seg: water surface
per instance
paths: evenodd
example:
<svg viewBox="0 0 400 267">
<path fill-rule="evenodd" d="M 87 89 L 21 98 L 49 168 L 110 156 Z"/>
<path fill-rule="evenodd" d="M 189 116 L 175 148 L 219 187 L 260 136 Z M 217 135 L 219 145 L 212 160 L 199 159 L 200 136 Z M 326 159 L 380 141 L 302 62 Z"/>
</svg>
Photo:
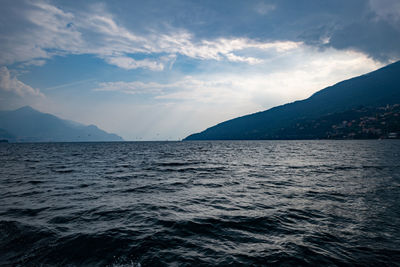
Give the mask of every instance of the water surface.
<svg viewBox="0 0 400 267">
<path fill-rule="evenodd" d="M 395 140 L 377 141 L 259 141 L 76 143 L 32 144 L 0 144 L 0 265 L 13 265 L 28 266 L 47 265 L 149 266 L 170 265 L 174 266 L 239 265 L 400 265 L 400 142 Z"/>
</svg>

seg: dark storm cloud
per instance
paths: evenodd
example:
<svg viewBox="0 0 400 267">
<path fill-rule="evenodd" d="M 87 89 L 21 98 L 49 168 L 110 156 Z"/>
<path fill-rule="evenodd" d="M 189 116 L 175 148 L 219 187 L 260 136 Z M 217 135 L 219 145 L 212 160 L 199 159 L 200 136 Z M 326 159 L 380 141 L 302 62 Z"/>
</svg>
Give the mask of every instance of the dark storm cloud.
<svg viewBox="0 0 400 267">
<path fill-rule="evenodd" d="M 363 52 L 376 59 L 384 62 L 400 58 L 400 21 L 400 2 L 389 0 L 373 0 L 369 1 L 358 1 L 358 3 L 355 1 L 350 4 L 332 7 L 329 19 L 315 19 L 316 26 L 305 27 L 304 32 L 299 35 L 299 39 L 305 41 L 306 43 L 323 47 L 333 47 L 337 49 L 351 49 Z"/>
<path fill-rule="evenodd" d="M 385 21 L 376 21 L 378 22 L 356 23 L 347 25 L 341 29 L 334 32 L 330 40 L 330 45 L 339 49 L 354 49 L 362 51 L 375 58 L 382 61 L 387 61 L 393 59 L 398 59 L 400 56 L 400 33 L 399 29 L 390 24 Z"/>
<path fill-rule="evenodd" d="M 383 61 L 398 59 L 400 55 L 400 12 L 399 1 L 395 0 L 354 0 L 350 1 L 346 0 L 324 1 L 317 0 L 279 1 L 188 1 L 173 0 L 161 6 L 158 1 L 148 1 L 133 6 L 123 0 L 122 5 L 108 5 L 113 11 L 121 14 L 121 18 L 132 27 L 143 29 L 165 29 L 169 27 L 184 28 L 193 33 L 195 37 L 200 39 L 209 38 L 238 36 L 261 40 L 287 40 L 302 41 L 307 44 L 322 47 L 333 47 L 337 49 L 351 49 L 363 52 L 376 59 Z"/>
</svg>

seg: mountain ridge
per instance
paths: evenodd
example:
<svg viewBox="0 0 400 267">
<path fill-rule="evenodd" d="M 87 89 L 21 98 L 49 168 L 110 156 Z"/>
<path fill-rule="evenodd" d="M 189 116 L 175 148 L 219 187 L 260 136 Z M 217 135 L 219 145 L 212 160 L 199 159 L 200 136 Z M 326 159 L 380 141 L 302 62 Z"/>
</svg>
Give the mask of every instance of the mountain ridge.
<svg viewBox="0 0 400 267">
<path fill-rule="evenodd" d="M 361 105 L 375 107 L 400 103 L 400 60 L 372 72 L 339 82 L 331 86 L 329 86 L 315 93 L 306 99 L 297 101 L 274 107 L 270 109 L 246 115 L 222 122 L 203 131 L 188 136 L 183 140 L 254 140 L 277 139 L 275 134 L 280 128 L 289 126 L 299 120 L 304 119 L 311 119 L 337 112 L 342 112 L 356 107 Z"/>
<path fill-rule="evenodd" d="M 12 142 L 81 142 L 104 141 L 124 141 L 121 137 L 115 134 L 108 133 L 100 129 L 94 125 L 89 125 L 87 126 L 73 121 L 65 120 L 51 114 L 38 111 L 29 106 L 25 106 L 14 110 L 0 111 L 0 129 L 3 129 L 0 133 L 0 139 L 5 139 Z"/>
</svg>

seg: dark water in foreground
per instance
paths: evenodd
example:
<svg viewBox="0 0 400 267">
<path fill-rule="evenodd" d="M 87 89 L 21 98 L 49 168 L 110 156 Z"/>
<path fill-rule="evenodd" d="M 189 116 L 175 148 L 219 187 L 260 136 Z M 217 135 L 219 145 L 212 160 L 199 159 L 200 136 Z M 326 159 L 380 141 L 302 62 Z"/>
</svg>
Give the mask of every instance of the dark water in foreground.
<svg viewBox="0 0 400 267">
<path fill-rule="evenodd" d="M 0 144 L 0 265 L 53 265 L 148 266 L 171 265 L 175 266 L 228 265 L 379 265 L 400 266 L 400 141 L 281 141 L 109 143 Z"/>
</svg>

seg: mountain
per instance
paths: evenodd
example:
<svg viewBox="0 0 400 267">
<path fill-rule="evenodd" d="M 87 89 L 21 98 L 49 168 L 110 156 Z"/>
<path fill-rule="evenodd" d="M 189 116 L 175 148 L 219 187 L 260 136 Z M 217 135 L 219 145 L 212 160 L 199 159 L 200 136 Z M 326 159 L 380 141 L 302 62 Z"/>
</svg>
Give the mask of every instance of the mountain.
<svg viewBox="0 0 400 267">
<path fill-rule="evenodd" d="M 40 112 L 28 106 L 27 106 L 11 111 L 0 111 L 0 139 L 6 139 L 12 142 L 65 142 L 110 141 L 123 141 L 123 139 L 117 135 L 108 133 L 98 128 L 94 125 L 87 126 L 74 122 L 61 119 L 53 115 Z"/>
<path fill-rule="evenodd" d="M 386 106 L 400 103 L 400 61 L 394 63 L 370 73 L 341 82 L 317 92 L 307 99 L 272 108 L 268 110 L 252 114 L 226 121 L 207 129 L 200 133 L 192 134 L 183 140 L 252 140 L 275 139 L 284 139 L 288 136 L 292 136 L 287 139 L 303 139 L 294 132 L 290 133 L 285 137 L 279 134 L 281 130 L 291 128 L 298 123 L 302 121 L 311 121 L 326 116 L 351 110 L 361 106 L 365 106 L 370 108 Z"/>
</svg>

